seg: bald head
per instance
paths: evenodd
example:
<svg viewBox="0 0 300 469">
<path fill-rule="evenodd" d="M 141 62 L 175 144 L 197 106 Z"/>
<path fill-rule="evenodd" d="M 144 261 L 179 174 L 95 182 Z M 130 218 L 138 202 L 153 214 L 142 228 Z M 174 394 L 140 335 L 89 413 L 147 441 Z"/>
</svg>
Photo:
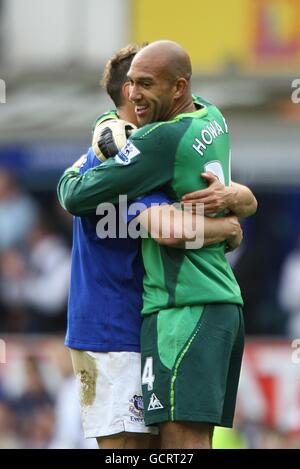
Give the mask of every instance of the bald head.
<svg viewBox="0 0 300 469">
<path fill-rule="evenodd" d="M 180 45 L 175 42 L 166 40 L 159 40 L 151 43 L 142 49 L 136 55 L 133 61 L 133 64 L 148 64 L 149 69 L 158 73 L 162 74 L 167 78 L 174 80 L 177 78 L 182 77 L 189 81 L 192 73 L 191 61 L 187 53 Z"/>
<path fill-rule="evenodd" d="M 190 86 L 191 68 L 190 58 L 181 46 L 174 42 L 170 41 L 156 41 L 143 48 L 137 53 L 132 62 L 128 73 L 129 83 L 129 98 L 135 105 L 135 111 L 139 125 L 141 126 L 151 122 L 160 121 L 167 121 L 172 119 L 177 115 L 184 112 L 192 112 L 194 108 Z"/>
</svg>

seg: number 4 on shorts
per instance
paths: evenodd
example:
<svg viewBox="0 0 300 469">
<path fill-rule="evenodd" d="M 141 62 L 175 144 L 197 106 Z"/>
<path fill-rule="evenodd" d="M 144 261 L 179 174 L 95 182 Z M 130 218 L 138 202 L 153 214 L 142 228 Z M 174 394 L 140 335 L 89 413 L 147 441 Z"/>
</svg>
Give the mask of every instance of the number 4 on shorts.
<svg viewBox="0 0 300 469">
<path fill-rule="evenodd" d="M 145 363 L 142 375 L 142 385 L 147 385 L 148 392 L 153 390 L 153 384 L 155 379 L 155 375 L 153 373 L 153 357 L 147 357 Z"/>
</svg>

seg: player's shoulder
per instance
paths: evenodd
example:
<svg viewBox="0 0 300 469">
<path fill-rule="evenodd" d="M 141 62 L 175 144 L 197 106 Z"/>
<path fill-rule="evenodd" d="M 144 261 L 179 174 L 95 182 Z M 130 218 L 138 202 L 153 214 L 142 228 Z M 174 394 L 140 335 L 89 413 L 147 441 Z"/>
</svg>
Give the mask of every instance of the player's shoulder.
<svg viewBox="0 0 300 469">
<path fill-rule="evenodd" d="M 165 140 L 167 134 L 171 138 L 173 134 L 180 132 L 178 127 L 179 121 L 176 119 L 173 120 L 150 123 L 134 131 L 131 137 L 132 140 L 144 140 L 149 139 L 153 140 L 154 138 L 158 143 L 160 138 L 162 134 Z"/>
<path fill-rule="evenodd" d="M 206 108 L 209 114 L 213 114 L 222 115 L 222 113 L 218 107 L 217 106 L 201 96 L 193 94 L 193 103 L 204 108 Z"/>
<path fill-rule="evenodd" d="M 192 97 L 194 105 L 195 104 L 199 106 L 206 107 L 210 107 L 215 105 L 211 103 L 211 102 L 201 96 L 193 94 Z"/>
<path fill-rule="evenodd" d="M 110 110 L 112 111 L 108 111 L 98 116 L 94 122 L 93 126 L 93 130 L 100 124 L 103 122 L 107 120 L 113 119 L 117 119 L 119 118 L 116 110 Z"/>
</svg>

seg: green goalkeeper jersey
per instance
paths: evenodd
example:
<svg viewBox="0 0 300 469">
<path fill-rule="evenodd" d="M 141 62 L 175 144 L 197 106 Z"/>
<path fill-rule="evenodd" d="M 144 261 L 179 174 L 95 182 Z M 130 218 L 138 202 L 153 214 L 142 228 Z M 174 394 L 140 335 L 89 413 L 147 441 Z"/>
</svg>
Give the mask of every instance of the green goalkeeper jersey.
<svg viewBox="0 0 300 469">
<path fill-rule="evenodd" d="M 77 170 L 71 168 L 66 171 L 59 182 L 58 191 L 60 201 L 65 208 L 76 215 L 88 215 L 95 214 L 97 205 L 104 202 L 118 203 L 119 194 L 127 194 L 129 200 L 142 196 L 153 190 L 161 189 L 173 200 L 177 201 L 186 193 L 207 187 L 206 182 L 201 179 L 200 174 L 206 171 L 214 172 L 225 185 L 230 185 L 230 148 L 227 124 L 220 111 L 214 106 L 200 98 L 193 98 L 198 108 L 195 112 L 181 114 L 169 121 L 149 124 L 134 132 L 128 142 L 115 158 L 111 159 L 80 176 Z M 143 313 L 148 314 L 167 308 L 214 303 L 234 303 L 243 305 L 240 290 L 230 266 L 225 257 L 225 242 L 193 250 L 177 249 L 160 245 L 149 237 L 141 242 L 145 269 L 144 286 L 144 302 Z"/>
</svg>

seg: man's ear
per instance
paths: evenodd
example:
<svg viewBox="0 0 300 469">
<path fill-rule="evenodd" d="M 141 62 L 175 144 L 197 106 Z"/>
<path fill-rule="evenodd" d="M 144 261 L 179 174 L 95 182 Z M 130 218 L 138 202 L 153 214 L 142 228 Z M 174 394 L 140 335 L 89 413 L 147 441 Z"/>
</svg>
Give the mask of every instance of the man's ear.
<svg viewBox="0 0 300 469">
<path fill-rule="evenodd" d="M 178 99 L 183 96 L 186 91 L 187 87 L 188 87 L 188 83 L 186 79 L 182 77 L 178 78 L 175 85 L 176 89 L 175 90 L 174 99 Z"/>
<path fill-rule="evenodd" d="M 129 101 L 129 83 L 127 80 L 122 86 L 121 90 L 122 94 L 122 98 L 123 97 L 125 101 Z"/>
</svg>

